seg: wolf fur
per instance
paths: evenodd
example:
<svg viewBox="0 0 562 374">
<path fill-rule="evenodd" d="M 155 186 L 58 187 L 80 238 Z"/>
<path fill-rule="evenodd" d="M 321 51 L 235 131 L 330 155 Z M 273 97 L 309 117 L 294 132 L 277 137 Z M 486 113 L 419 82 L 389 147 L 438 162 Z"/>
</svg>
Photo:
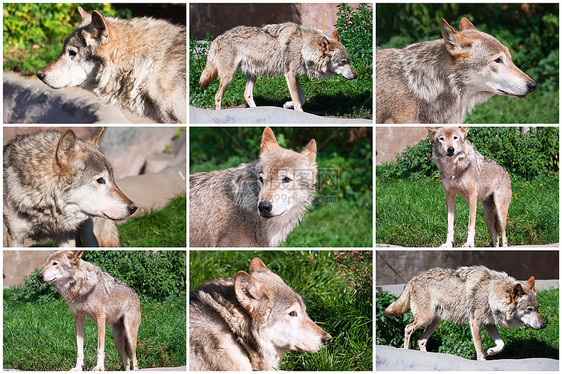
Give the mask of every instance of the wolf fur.
<svg viewBox="0 0 562 374">
<path fill-rule="evenodd" d="M 3 215 L 8 234 L 7 239 L 8 246 L 23 247 L 25 239 L 30 238 L 37 240 L 54 239 L 58 246 L 76 246 L 77 235 L 85 246 L 119 246 L 119 235 L 114 221 L 126 218 L 133 214 L 137 208 L 131 200 L 121 192 L 115 183 L 112 169 L 97 145 L 104 129 L 102 128 L 87 141 L 78 140 L 73 131 L 69 129 L 63 133 L 53 131 L 18 136 L 4 147 L 3 182 Z"/>
<path fill-rule="evenodd" d="M 409 349 L 411 335 L 421 327 L 427 326 L 417 344 L 421 351 L 426 351 L 427 340 L 435 331 L 442 319 L 470 325 L 478 360 L 484 360 L 488 356 L 495 355 L 503 350 L 504 343 L 496 327 L 512 328 L 525 325 L 537 330 L 546 327 L 538 311 L 539 306 L 535 292 L 535 279 L 531 276 L 524 286 L 504 272 L 493 271 L 483 266 L 472 266 L 453 269 L 434 268 L 412 278 L 406 285 L 404 290 L 398 299 L 385 309 L 385 314 L 389 316 L 401 315 L 411 309 L 415 317 L 414 322 L 405 327 L 404 348 Z M 496 345 L 484 351 L 482 345 L 480 334 L 480 327 L 484 327 Z"/>
<path fill-rule="evenodd" d="M 125 20 L 109 17 L 103 17 L 97 10 L 90 14 L 79 7 L 78 11 L 81 17 L 81 23 L 65 41 L 61 55 L 37 73 L 38 78 L 52 88 L 58 88 L 78 86 L 91 91 L 104 101 L 121 106 L 143 116 L 147 116 L 158 122 L 167 123 L 185 123 L 187 107 L 186 98 L 186 32 L 185 27 L 172 24 L 166 21 L 144 17 Z"/>
<path fill-rule="evenodd" d="M 84 251 L 76 252 L 61 250 L 51 254 L 46 260 L 44 269 L 36 276 L 41 283 L 52 283 L 71 309 L 75 320 L 75 327 L 77 346 L 77 361 L 74 371 L 82 371 L 84 363 L 84 353 L 83 349 L 84 337 L 85 316 L 91 318 L 97 326 L 98 332 L 97 363 L 91 371 L 104 371 L 104 355 L 105 323 L 111 324 L 116 347 L 124 366 L 124 370 L 130 370 L 130 361 L 128 357 L 132 357 L 133 370 L 138 370 L 136 355 L 137 334 L 141 319 L 140 301 L 136 293 L 122 281 L 112 277 L 97 266 L 80 259 Z"/>
<path fill-rule="evenodd" d="M 413 44 L 401 49 L 381 49 L 376 51 L 376 76 L 376 123 L 463 123 L 467 115 L 475 105 L 483 103 L 496 94 L 520 98 L 524 98 L 537 87 L 537 83 L 524 73 L 513 63 L 509 50 L 491 35 L 478 31 L 467 18 L 462 18 L 458 32 L 442 18 L 441 25 L 442 39 Z"/>
<path fill-rule="evenodd" d="M 276 370 L 283 355 L 290 350 L 296 350 L 312 353 L 318 351 L 331 340 L 331 336 L 313 322 L 307 314 L 303 299 L 285 283 L 280 277 L 269 270 L 259 258 L 253 258 L 248 273 L 239 270 L 234 278 L 218 279 L 205 283 L 190 296 L 190 370 L 232 371 L 237 370 Z"/>
<path fill-rule="evenodd" d="M 208 173 L 197 173 L 190 176 L 190 247 L 222 246 L 231 247 L 260 247 L 277 246 L 285 241 L 290 232 L 297 226 L 307 208 L 311 205 L 314 195 L 314 185 L 316 181 L 316 143 L 314 139 L 299 153 L 280 147 L 272 130 L 268 127 L 263 131 L 259 160 L 241 165 L 237 167 Z"/>
<path fill-rule="evenodd" d="M 506 228 L 509 206 L 512 194 L 510 177 L 507 171 L 493 160 L 482 155 L 475 150 L 470 142 L 466 139 L 469 127 L 444 127 L 437 129 L 427 128 L 431 135 L 433 143 L 433 159 L 441 174 L 441 181 L 446 193 L 447 221 L 447 239 L 443 247 L 453 247 L 455 205 L 456 195 L 460 194 L 469 206 L 469 218 L 467 242 L 462 247 L 474 247 L 476 210 L 478 201 L 482 202 L 485 220 L 488 229 L 494 246 L 499 247 L 499 239 L 498 235 L 501 231 L 502 247 L 507 246 Z"/>
<path fill-rule="evenodd" d="M 216 38 L 211 44 L 207 58 L 206 66 L 200 77 L 200 84 L 203 90 L 219 75 L 220 83 L 215 98 L 216 109 L 220 110 L 223 95 L 239 67 L 245 75 L 247 80 L 244 97 L 250 107 L 256 107 L 253 97 L 253 88 L 258 76 L 284 74 L 287 82 L 292 101 L 285 102 L 284 107 L 301 111 L 306 100 L 298 79 L 298 75 L 306 75 L 312 78 L 324 78 L 339 75 L 349 80 L 354 79 L 358 76 L 350 65 L 348 52 L 340 41 L 338 33 L 334 31 L 330 38 L 317 29 L 302 26 L 292 23 L 285 23 L 254 27 L 240 26 L 229 30 Z"/>
</svg>

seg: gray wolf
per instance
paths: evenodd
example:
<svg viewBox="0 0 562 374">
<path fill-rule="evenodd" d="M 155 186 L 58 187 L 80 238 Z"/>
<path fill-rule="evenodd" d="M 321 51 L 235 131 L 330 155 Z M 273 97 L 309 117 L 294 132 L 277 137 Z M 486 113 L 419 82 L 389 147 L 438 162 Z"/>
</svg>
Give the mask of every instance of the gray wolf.
<svg viewBox="0 0 562 374">
<path fill-rule="evenodd" d="M 158 122 L 167 123 L 186 123 L 186 28 L 165 21 L 145 17 L 126 20 L 103 16 L 96 10 L 90 15 L 79 6 L 78 10 L 82 21 L 72 34 L 66 39 L 60 56 L 36 73 L 39 79 L 52 88 L 58 88 L 78 86 L 90 91 L 106 102 L 118 105 L 142 116 L 147 116 Z"/>
<path fill-rule="evenodd" d="M 115 183 L 112 169 L 97 145 L 104 129 L 102 128 L 87 141 L 78 140 L 73 131 L 69 129 L 63 133 L 52 131 L 18 136 L 4 147 L 3 182 L 3 211 L 4 223 L 8 231 L 7 240 L 8 246 L 22 247 L 26 238 L 38 240 L 49 238 L 55 241 L 58 246 L 76 246 L 76 238 L 86 246 L 119 246 L 119 235 L 114 220 L 124 219 L 133 214 L 137 208 L 131 200 L 121 192 Z"/>
<path fill-rule="evenodd" d="M 376 52 L 377 73 L 376 123 L 463 123 L 467 114 L 475 105 L 483 103 L 496 94 L 520 98 L 524 98 L 537 87 L 537 83 L 524 73 L 513 63 L 509 50 L 491 35 L 478 31 L 467 18 L 462 18 L 458 32 L 445 21 L 441 19 L 441 31 L 443 39 L 412 44 L 401 49 L 381 49 Z"/>
<path fill-rule="evenodd" d="M 71 309 L 74 317 L 77 346 L 77 361 L 74 371 L 82 371 L 84 362 L 84 353 L 83 349 L 84 337 L 85 316 L 91 318 L 97 326 L 98 332 L 97 363 L 91 371 L 104 371 L 104 352 L 105 324 L 111 324 L 116 347 L 121 358 L 125 370 L 130 370 L 130 361 L 128 357 L 132 357 L 133 369 L 138 370 L 136 355 L 137 332 L 141 321 L 140 301 L 136 293 L 122 281 L 112 277 L 97 266 L 80 259 L 84 251 L 76 252 L 61 250 L 51 254 L 46 260 L 44 269 L 36 276 L 41 283 L 52 283 Z"/>
<path fill-rule="evenodd" d="M 217 279 L 205 283 L 197 290 L 190 295 L 190 370 L 232 371 L 269 370 L 276 370 L 283 355 L 290 350 L 302 351 L 312 353 L 318 351 L 331 340 L 331 336 L 312 321 L 306 312 L 306 307 L 301 296 L 294 291 L 277 275 L 268 269 L 259 258 L 253 258 L 248 273 L 239 270 L 234 278 Z"/>
<path fill-rule="evenodd" d="M 316 165 L 316 143 L 313 138 L 300 153 L 280 147 L 271 128 L 267 127 L 262 136 L 259 160 L 228 169 L 205 173 L 197 173 L 190 176 L 190 247 L 258 247 L 277 246 L 285 241 L 290 232 L 297 226 L 307 208 L 311 205 L 314 195 L 317 170 Z"/>
<path fill-rule="evenodd" d="M 512 194 L 510 177 L 507 171 L 494 161 L 478 153 L 466 139 L 469 127 L 444 127 L 437 129 L 427 128 L 431 135 L 433 143 L 433 159 L 441 174 L 441 181 L 446 193 L 447 223 L 447 239 L 443 247 L 452 247 L 454 236 L 455 195 L 460 194 L 467 203 L 469 208 L 468 238 L 463 247 L 474 247 L 476 210 L 478 201 L 482 202 L 485 220 L 488 229 L 494 246 L 499 248 L 499 239 L 498 235 L 501 231 L 502 241 L 502 246 L 507 246 L 506 227 L 509 206 Z"/>
<path fill-rule="evenodd" d="M 504 272 L 493 271 L 483 266 L 471 266 L 454 269 L 435 268 L 414 277 L 408 282 L 399 298 L 386 309 L 385 314 L 391 316 L 401 315 L 411 309 L 415 317 L 414 322 L 405 327 L 404 348 L 409 349 L 411 334 L 421 327 L 427 326 L 417 344 L 421 351 L 426 351 L 427 341 L 434 332 L 442 319 L 470 325 L 478 360 L 484 360 L 488 356 L 495 355 L 503 350 L 504 344 L 495 325 L 508 328 L 525 325 L 537 330 L 546 327 L 538 311 L 539 306 L 535 292 L 535 279 L 531 276 L 524 286 Z M 480 334 L 480 327 L 484 327 L 496 345 L 484 351 L 482 345 Z"/>
<path fill-rule="evenodd" d="M 255 27 L 240 26 L 229 30 L 216 38 L 211 44 L 207 58 L 206 66 L 200 77 L 200 84 L 203 90 L 219 75 L 220 83 L 215 98 L 216 109 L 220 110 L 223 95 L 239 67 L 247 79 L 244 97 L 250 107 L 256 107 L 253 97 L 253 88 L 258 76 L 284 74 L 287 82 L 292 101 L 285 102 L 284 107 L 301 111 L 306 99 L 305 98 L 298 79 L 298 75 L 306 75 L 312 78 L 326 78 L 338 75 L 350 80 L 358 77 L 350 64 L 348 52 L 340 41 L 337 30 L 328 38 L 319 30 L 290 23 L 284 23 Z"/>
</svg>

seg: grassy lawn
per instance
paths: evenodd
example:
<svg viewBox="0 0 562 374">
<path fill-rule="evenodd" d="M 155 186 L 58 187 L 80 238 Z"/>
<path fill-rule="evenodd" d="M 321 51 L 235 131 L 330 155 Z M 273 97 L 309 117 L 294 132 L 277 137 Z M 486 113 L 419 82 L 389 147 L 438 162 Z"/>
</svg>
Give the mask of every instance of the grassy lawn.
<svg viewBox="0 0 562 374">
<path fill-rule="evenodd" d="M 76 344 L 73 317 L 69 307 L 60 299 L 56 299 L 34 303 L 30 302 L 18 302 L 10 300 L 11 289 L 5 289 L 3 296 L 3 369 L 15 369 L 29 371 L 67 371 L 74 367 L 76 362 Z M 184 366 L 186 362 L 186 297 L 177 297 L 163 302 L 141 300 L 142 319 L 139 330 L 137 350 L 137 357 L 140 368 Z M 85 327 L 84 352 L 85 356 L 85 366 L 90 369 L 96 365 L 97 329 L 91 320 L 87 319 Z M 123 370 L 121 361 L 115 348 L 110 325 L 106 327 L 105 350 L 105 368 L 112 371 Z"/>
<path fill-rule="evenodd" d="M 190 251 L 190 292 L 206 281 L 223 277 L 232 277 L 240 270 L 248 271 L 249 264 L 252 258 L 258 257 L 296 291 L 302 295 L 307 305 L 307 313 L 319 326 L 332 335 L 333 339 L 328 346 L 313 354 L 292 351 L 285 355 L 280 366 L 280 370 L 334 371 L 373 371 L 372 310 L 372 251 L 360 252 L 338 252 L 347 254 L 348 265 L 355 265 L 356 272 L 352 274 L 349 267 L 336 262 L 336 254 L 332 251 Z M 361 254 L 366 256 L 360 259 L 354 255 Z"/>
<path fill-rule="evenodd" d="M 445 192 L 439 180 L 430 178 L 412 179 L 398 179 L 382 177 L 378 172 L 382 167 L 377 167 L 376 192 L 376 242 L 412 247 L 437 247 L 445 242 L 447 231 L 445 199 Z M 512 178 L 512 187 L 513 195 L 508 214 L 507 233 L 509 245 L 532 245 L 557 243 L 559 239 L 559 176 L 537 178 L 533 182 Z M 466 241 L 468 220 L 468 205 L 457 195 L 455 221 L 455 243 L 460 246 Z M 485 223 L 481 204 L 479 202 L 477 211 L 475 244 L 478 248 L 491 246 L 491 239 Z"/>
<path fill-rule="evenodd" d="M 490 359 L 554 358 L 559 359 L 559 288 L 537 292 L 537 297 L 540 305 L 539 312 L 543 320 L 548 326 L 544 329 L 537 331 L 527 327 L 521 327 L 509 329 L 505 328 L 497 328 L 505 344 L 505 350 Z M 469 359 L 476 359 L 476 352 L 472 340 L 469 324 L 460 325 L 445 321 L 440 324 L 438 328 L 428 341 L 427 348 L 429 352 L 449 353 Z M 404 327 L 413 321 L 413 316 L 410 310 L 402 316 L 392 317 L 383 315 L 384 309 L 398 297 L 385 292 L 377 292 L 376 303 L 377 344 L 391 345 L 397 347 L 403 347 Z M 482 327 L 481 334 L 484 349 L 496 345 Z M 418 349 L 417 342 L 423 332 L 422 328 L 413 334 L 411 342 L 413 348 Z"/>
<path fill-rule="evenodd" d="M 540 84 L 538 90 L 532 93 L 526 99 L 519 99 L 503 96 L 496 95 L 484 104 L 476 106 L 472 112 L 466 118 L 465 123 L 470 124 L 487 124 L 491 123 L 506 124 L 521 123 L 536 124 L 559 123 L 559 91 L 553 92 L 540 91 Z"/>
</svg>

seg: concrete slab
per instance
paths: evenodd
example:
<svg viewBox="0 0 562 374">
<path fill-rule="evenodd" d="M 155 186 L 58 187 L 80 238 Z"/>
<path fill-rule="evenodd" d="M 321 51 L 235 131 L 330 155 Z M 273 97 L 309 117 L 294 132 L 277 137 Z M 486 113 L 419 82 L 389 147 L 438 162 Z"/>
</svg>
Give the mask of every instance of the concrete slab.
<svg viewBox="0 0 562 374">
<path fill-rule="evenodd" d="M 425 352 L 409 349 L 409 350 L 387 346 L 376 345 L 376 370 L 379 371 L 523 371 L 527 372 L 548 371 L 559 371 L 559 360 L 544 358 L 520 359 L 492 359 L 484 361 L 471 360 L 448 354 Z"/>
<path fill-rule="evenodd" d="M 319 116 L 307 113 L 278 107 L 263 106 L 254 108 L 239 108 L 225 109 L 218 111 L 210 109 L 204 109 L 193 107 L 189 107 L 189 123 L 192 124 L 319 124 L 348 125 L 355 126 L 360 125 L 373 124 L 373 120 L 363 119 L 348 119 Z"/>
</svg>

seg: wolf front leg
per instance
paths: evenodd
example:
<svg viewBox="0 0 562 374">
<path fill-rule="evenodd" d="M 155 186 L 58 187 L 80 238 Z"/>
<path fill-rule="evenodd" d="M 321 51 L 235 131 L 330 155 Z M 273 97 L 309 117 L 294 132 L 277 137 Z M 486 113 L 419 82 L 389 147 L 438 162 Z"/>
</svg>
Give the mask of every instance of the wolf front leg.
<svg viewBox="0 0 562 374">
<path fill-rule="evenodd" d="M 468 234 L 466 243 L 462 246 L 463 248 L 470 247 L 474 247 L 475 229 L 475 224 L 477 205 L 477 198 L 478 194 L 476 188 L 473 187 L 469 189 L 467 202 L 469 206 L 469 213 Z"/>
<path fill-rule="evenodd" d="M 446 199 L 447 221 L 447 236 L 446 243 L 440 246 L 443 248 L 449 248 L 453 247 L 454 233 L 454 226 L 455 206 L 456 192 L 446 189 Z"/>
<path fill-rule="evenodd" d="M 84 339 L 85 319 L 85 315 L 80 312 L 72 312 L 75 320 L 75 328 L 77 351 L 77 355 L 76 366 L 70 371 L 83 371 L 84 355 L 83 347 L 84 345 Z"/>
<path fill-rule="evenodd" d="M 98 333 L 97 359 L 97 364 L 91 371 L 105 371 L 104 365 L 105 353 L 104 355 L 105 332 L 105 324 L 106 320 L 105 315 L 102 311 L 95 311 L 96 315 L 96 321 Z"/>
<path fill-rule="evenodd" d="M 480 325 L 475 317 L 473 316 L 469 321 L 474 344 L 475 346 L 477 356 L 477 360 L 481 361 L 485 361 L 485 357 L 486 357 L 485 353 L 483 351 L 481 338 L 480 331 Z"/>
<path fill-rule="evenodd" d="M 306 100 L 298 79 L 298 75 L 291 71 L 285 72 L 286 81 L 289 89 L 292 101 L 289 101 L 284 104 L 284 108 L 289 109 L 293 109 L 299 111 L 303 111 L 302 107 Z"/>
<path fill-rule="evenodd" d="M 486 325 L 485 328 L 488 333 L 490 336 L 494 341 L 496 345 L 495 347 L 488 348 L 485 353 L 486 358 L 488 356 L 494 355 L 501 352 L 502 351 L 504 347 L 504 343 L 495 325 Z"/>
</svg>

